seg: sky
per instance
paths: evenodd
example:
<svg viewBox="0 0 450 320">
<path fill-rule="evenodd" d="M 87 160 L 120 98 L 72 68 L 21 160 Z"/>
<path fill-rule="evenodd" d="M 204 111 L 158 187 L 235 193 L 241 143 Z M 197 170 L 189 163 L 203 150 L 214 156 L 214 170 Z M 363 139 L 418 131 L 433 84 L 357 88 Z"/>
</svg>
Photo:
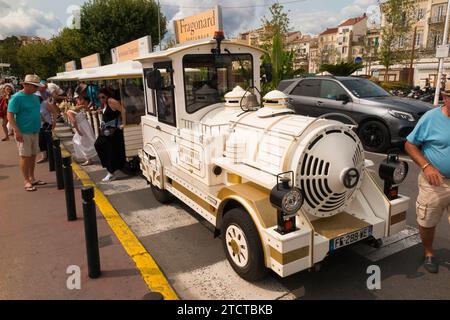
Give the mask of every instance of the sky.
<svg viewBox="0 0 450 320">
<path fill-rule="evenodd" d="M 56 34 L 71 21 L 71 10 L 83 4 L 86 0 L 0 0 L 0 39 L 13 35 L 21 35 L 38 36 L 48 38 Z M 262 18 L 269 15 L 268 9 L 275 0 L 160 0 L 163 13 L 169 20 L 168 28 L 169 32 L 165 40 L 173 36 L 173 19 L 179 19 L 203 11 L 207 10 L 217 4 L 221 4 L 225 32 L 227 37 L 235 37 L 238 33 L 254 29 L 260 26 Z M 347 18 L 359 16 L 365 13 L 372 13 L 378 0 L 279 0 L 288 13 L 292 30 L 299 31 L 305 34 L 318 34 L 327 28 L 334 27 Z"/>
</svg>

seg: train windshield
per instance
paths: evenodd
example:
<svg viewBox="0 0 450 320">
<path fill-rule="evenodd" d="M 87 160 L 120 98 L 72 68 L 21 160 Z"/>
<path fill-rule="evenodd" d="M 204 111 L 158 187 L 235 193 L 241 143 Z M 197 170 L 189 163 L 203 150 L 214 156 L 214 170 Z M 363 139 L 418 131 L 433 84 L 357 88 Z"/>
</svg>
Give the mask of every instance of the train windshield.
<svg viewBox="0 0 450 320">
<path fill-rule="evenodd" d="M 193 113 L 207 106 L 224 101 L 224 95 L 238 85 L 245 89 L 254 85 L 253 72 L 253 63 L 251 54 L 224 54 L 217 56 L 209 54 L 202 55 L 186 55 L 183 60 L 184 82 L 186 109 L 187 113 Z"/>
</svg>

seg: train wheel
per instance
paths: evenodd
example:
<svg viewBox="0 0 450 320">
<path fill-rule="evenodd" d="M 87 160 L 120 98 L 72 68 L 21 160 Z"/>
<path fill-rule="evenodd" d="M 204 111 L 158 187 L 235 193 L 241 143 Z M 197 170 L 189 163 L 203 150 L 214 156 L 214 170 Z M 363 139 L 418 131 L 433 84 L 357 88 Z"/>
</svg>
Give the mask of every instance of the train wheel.
<svg viewBox="0 0 450 320">
<path fill-rule="evenodd" d="M 260 238 L 256 228 L 252 220 L 246 211 L 240 208 L 236 208 L 231 210 L 224 215 L 222 227 L 222 242 L 228 260 L 231 265 L 237 274 L 244 279 L 250 282 L 258 281 L 266 276 L 268 271 L 264 264 L 264 256 Z"/>
</svg>

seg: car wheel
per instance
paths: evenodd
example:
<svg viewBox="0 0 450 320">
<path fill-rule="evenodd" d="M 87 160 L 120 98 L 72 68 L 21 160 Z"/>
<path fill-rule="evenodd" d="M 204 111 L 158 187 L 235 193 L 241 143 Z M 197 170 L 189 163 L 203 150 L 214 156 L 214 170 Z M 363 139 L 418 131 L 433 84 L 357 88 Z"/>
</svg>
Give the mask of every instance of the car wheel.
<svg viewBox="0 0 450 320">
<path fill-rule="evenodd" d="M 162 204 L 167 204 L 171 202 L 172 202 L 173 198 L 172 194 L 166 190 L 163 190 L 152 184 L 151 185 L 151 189 L 154 196 L 156 200 Z"/>
<path fill-rule="evenodd" d="M 266 276 L 269 270 L 265 267 L 263 250 L 258 232 L 251 218 L 247 212 L 240 208 L 235 208 L 226 213 L 223 220 L 222 229 L 222 242 L 228 260 L 232 267 L 239 276 L 247 281 L 252 282 L 260 280 Z"/>
<path fill-rule="evenodd" d="M 366 151 L 375 152 L 385 152 L 390 145 L 390 136 L 389 129 L 382 123 L 378 121 L 368 121 L 361 126 L 359 130 L 358 134 L 361 140 Z"/>
</svg>

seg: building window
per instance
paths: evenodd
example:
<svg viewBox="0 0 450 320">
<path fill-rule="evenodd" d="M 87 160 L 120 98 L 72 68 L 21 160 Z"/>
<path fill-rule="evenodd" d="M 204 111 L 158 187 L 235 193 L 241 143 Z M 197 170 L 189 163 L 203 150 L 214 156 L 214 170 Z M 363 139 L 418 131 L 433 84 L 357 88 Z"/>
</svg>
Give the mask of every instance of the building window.
<svg viewBox="0 0 450 320">
<path fill-rule="evenodd" d="M 398 47 L 400 47 L 400 48 L 404 47 L 405 43 L 405 39 L 404 36 L 399 36 L 398 39 Z"/>
<path fill-rule="evenodd" d="M 419 47 L 422 46 L 423 38 L 423 33 L 417 33 L 416 36 L 415 42 L 415 46 Z"/>
<path fill-rule="evenodd" d="M 417 11 L 417 19 L 418 21 L 423 19 L 424 17 L 424 10 L 425 9 L 421 8 Z"/>
</svg>

